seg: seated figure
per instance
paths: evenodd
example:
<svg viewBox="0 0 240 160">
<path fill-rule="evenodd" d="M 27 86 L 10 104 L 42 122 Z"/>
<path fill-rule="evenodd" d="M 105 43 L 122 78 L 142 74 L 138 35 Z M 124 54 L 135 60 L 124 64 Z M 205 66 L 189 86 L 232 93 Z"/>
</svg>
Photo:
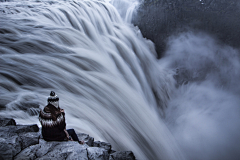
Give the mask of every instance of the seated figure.
<svg viewBox="0 0 240 160">
<path fill-rule="evenodd" d="M 55 96 L 55 92 L 51 91 L 50 95 L 48 98 L 48 103 L 44 108 L 44 109 L 40 111 L 39 118 L 39 120 L 42 126 L 42 135 L 44 140 L 49 141 L 69 141 L 67 140 L 77 141 L 81 144 L 85 143 L 84 142 L 79 140 L 74 130 L 75 129 L 70 129 L 66 130 L 65 115 L 64 109 L 61 109 L 59 106 L 59 98 L 56 94 Z"/>
</svg>

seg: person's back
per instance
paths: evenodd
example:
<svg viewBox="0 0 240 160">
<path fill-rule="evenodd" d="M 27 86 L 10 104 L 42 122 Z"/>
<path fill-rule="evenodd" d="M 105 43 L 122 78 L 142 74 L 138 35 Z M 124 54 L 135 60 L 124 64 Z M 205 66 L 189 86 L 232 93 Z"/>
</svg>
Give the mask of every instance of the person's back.
<svg viewBox="0 0 240 160">
<path fill-rule="evenodd" d="M 65 119 L 65 115 L 64 112 L 61 112 L 60 108 L 57 108 L 53 105 L 49 103 L 47 106 L 46 105 L 42 111 L 40 111 L 39 119 L 42 125 L 42 134 L 43 138 L 47 141 L 59 141 L 68 140 L 65 131 L 64 131 L 66 127 Z"/>
<path fill-rule="evenodd" d="M 72 140 L 77 141 L 81 144 L 85 143 L 83 142 L 85 141 L 79 141 L 79 140 L 74 130 L 75 129 L 70 129 L 66 130 L 65 115 L 65 114 L 64 110 L 59 107 L 59 98 L 56 94 L 55 96 L 55 92 L 51 91 L 50 95 L 48 98 L 48 103 L 44 108 L 44 109 L 40 111 L 39 118 L 39 120 L 42 126 L 42 135 L 44 140 L 49 141 L 57 141 Z"/>
</svg>

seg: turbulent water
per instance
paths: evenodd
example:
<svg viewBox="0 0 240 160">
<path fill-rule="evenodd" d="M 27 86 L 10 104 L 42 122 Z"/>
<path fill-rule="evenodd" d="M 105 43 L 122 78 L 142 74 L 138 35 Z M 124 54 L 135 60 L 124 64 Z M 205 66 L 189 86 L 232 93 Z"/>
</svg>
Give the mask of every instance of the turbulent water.
<svg viewBox="0 0 240 160">
<path fill-rule="evenodd" d="M 0 117 L 11 117 L 21 124 L 38 123 L 37 109 L 44 107 L 47 103 L 47 97 L 52 89 L 60 98 L 60 107 L 65 109 L 67 124 L 67 128 L 73 128 L 78 132 L 84 132 L 98 140 L 110 142 L 115 150 L 132 150 L 138 159 L 237 159 L 240 155 L 240 136 L 238 132 L 240 128 L 240 88 L 238 84 L 240 77 L 240 65 L 239 50 L 230 47 L 218 44 L 216 40 L 205 34 L 190 32 L 170 37 L 168 44 L 168 49 L 161 60 L 157 60 L 153 42 L 143 38 L 140 31 L 130 23 L 134 8 L 137 7 L 138 1 L 112 1 L 112 4 L 107 1 L 82 0 L 74 1 L 35 1 L 13 1 L 0 3 L 0 95 Z"/>
</svg>

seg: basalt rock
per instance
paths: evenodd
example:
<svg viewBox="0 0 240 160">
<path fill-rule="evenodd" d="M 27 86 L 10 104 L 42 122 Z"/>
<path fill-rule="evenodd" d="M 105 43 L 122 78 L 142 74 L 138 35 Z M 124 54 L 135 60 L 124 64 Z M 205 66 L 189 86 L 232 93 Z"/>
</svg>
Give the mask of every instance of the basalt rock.
<svg viewBox="0 0 240 160">
<path fill-rule="evenodd" d="M 37 125 L 7 125 L 9 126 L 0 127 L 0 159 L 2 159 L 6 160 L 11 159 L 25 148 L 29 147 L 30 145 L 34 145 L 38 143 L 40 135 L 38 131 L 39 131 L 39 129 Z M 2 122 L 0 119 L 0 123 L 3 124 L 7 121 L 6 120 L 5 118 Z M 15 124 L 14 121 L 10 120 L 8 124 Z"/>
<path fill-rule="evenodd" d="M 109 154 L 111 152 L 111 148 L 112 148 L 110 143 L 103 142 L 97 141 L 96 140 L 93 144 L 94 147 L 99 147 L 105 149 Z"/>
<path fill-rule="evenodd" d="M 135 157 L 133 153 L 134 152 L 128 151 L 117 151 L 117 152 L 110 154 L 109 160 L 131 160 L 135 159 Z"/>
<path fill-rule="evenodd" d="M 16 125 L 16 123 L 14 119 L 6 118 L 0 118 L 0 127 L 12 125 Z"/>
<path fill-rule="evenodd" d="M 8 136 L 2 137 L 2 136 L 1 134 L 0 143 L 0 159 L 3 160 L 9 160 L 11 159 L 17 154 L 21 151 L 21 143 L 20 138 L 16 135 L 9 137 Z"/>
<path fill-rule="evenodd" d="M 109 159 L 109 155 L 107 151 L 108 150 L 103 149 L 105 148 L 93 147 L 89 147 L 88 149 L 87 147 L 88 155 L 89 160 L 107 160 Z"/>
<path fill-rule="evenodd" d="M 113 151 L 110 143 L 103 142 L 97 141 L 94 142 L 94 138 L 89 136 L 88 134 L 82 133 L 77 134 L 79 140 L 83 140 L 85 143 L 82 145 L 75 141 L 64 141 L 60 142 L 56 141 L 48 142 L 42 139 L 41 133 L 41 129 L 36 125 L 16 125 L 15 120 L 11 119 L 2 119 L 1 117 L 0 122 L 1 125 L 0 130 L 0 160 L 10 160 L 14 159 L 18 160 L 47 159 L 53 159 L 64 160 L 68 159 L 70 160 L 74 159 L 79 160 L 106 160 L 123 159 L 134 160 L 135 158 L 131 151 L 119 151 L 117 152 Z"/>
<path fill-rule="evenodd" d="M 84 141 L 88 146 L 93 147 L 94 143 L 94 138 L 89 136 L 88 134 L 82 133 L 78 133 L 77 135 L 80 141 Z"/>
<path fill-rule="evenodd" d="M 39 143 L 40 133 L 41 132 L 30 132 L 26 133 L 23 133 L 19 134 L 19 136 L 21 143 L 21 149 L 24 149 L 32 145 L 38 144 Z"/>
<path fill-rule="evenodd" d="M 70 141 L 59 142 L 55 141 L 51 142 L 47 142 L 42 139 L 41 139 L 39 143 L 40 144 L 33 145 L 25 149 L 17 155 L 14 159 L 19 160 L 25 160 L 41 158 L 42 159 L 48 159 L 67 160 L 75 159 L 78 160 L 86 160 L 88 159 L 87 148 L 89 146 L 85 145 L 80 145 L 78 142 Z"/>
</svg>

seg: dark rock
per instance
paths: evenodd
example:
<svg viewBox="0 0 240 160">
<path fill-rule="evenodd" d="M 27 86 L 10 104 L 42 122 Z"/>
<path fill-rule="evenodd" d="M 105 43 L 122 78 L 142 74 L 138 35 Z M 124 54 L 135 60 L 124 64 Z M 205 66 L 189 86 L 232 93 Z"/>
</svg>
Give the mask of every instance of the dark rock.
<svg viewBox="0 0 240 160">
<path fill-rule="evenodd" d="M 112 148 L 110 143 L 102 142 L 101 141 L 99 147 L 105 149 L 109 154 L 111 150 L 111 148 Z"/>
<path fill-rule="evenodd" d="M 157 52 L 159 57 L 163 56 L 163 54 L 166 49 L 166 41 L 169 36 L 174 35 L 191 30 L 209 33 L 224 43 L 237 48 L 240 46 L 240 33 L 239 29 L 240 25 L 240 19 L 235 15 L 239 15 L 240 13 L 239 7 L 240 3 L 238 0 L 204 0 L 200 1 L 186 0 L 183 1 L 179 0 L 145 0 L 139 8 L 138 12 L 134 18 L 133 23 L 138 26 L 142 33 L 144 37 L 152 40 L 155 44 Z"/>
<path fill-rule="evenodd" d="M 19 135 L 14 135 L 16 136 L 6 137 L 8 136 L 4 137 L 1 137 L 0 140 L 0 159 L 6 160 L 11 159 L 18 153 L 21 151 L 21 141 L 19 137 L 17 136 Z"/>
<path fill-rule="evenodd" d="M 70 160 L 74 159 L 79 160 L 86 160 L 88 159 L 87 154 L 87 145 L 81 145 L 77 142 L 73 141 L 69 141 L 57 142 L 58 141 L 47 142 L 41 139 L 39 143 L 39 144 L 31 146 L 25 149 L 17 155 L 14 159 L 19 160 L 38 159 L 36 158 L 47 159 L 51 159 L 64 160 L 68 159 Z"/>
<path fill-rule="evenodd" d="M 94 141 L 93 143 L 93 147 L 99 147 L 101 142 L 99 141 Z"/>
<path fill-rule="evenodd" d="M 111 144 L 109 143 L 97 141 L 94 141 L 93 144 L 94 147 L 99 147 L 105 149 L 109 154 L 111 151 Z"/>
<path fill-rule="evenodd" d="M 39 143 L 40 133 L 38 132 L 30 132 L 26 133 L 23 133 L 19 135 L 19 136 L 21 140 L 21 148 L 22 150 L 32 145 L 38 144 Z"/>
<path fill-rule="evenodd" d="M 118 151 L 112 154 L 110 154 L 109 160 L 135 160 L 135 156 L 134 156 L 133 152 L 129 151 Z"/>
<path fill-rule="evenodd" d="M 111 144 L 109 143 L 97 141 L 94 141 L 93 144 L 94 147 L 99 147 L 105 149 L 109 154 L 111 151 Z"/>
<path fill-rule="evenodd" d="M 38 132 L 39 130 L 39 126 L 38 128 L 37 124 L 33 124 L 35 125 L 22 125 L 10 126 L 0 127 L 0 132 L 4 132 L 10 134 L 10 135 L 13 134 L 18 133 L 16 134 L 27 132 Z"/>
<path fill-rule="evenodd" d="M 115 150 L 112 150 L 108 153 L 111 154 L 112 154 L 116 152 Z"/>
<path fill-rule="evenodd" d="M 84 141 L 88 146 L 92 147 L 93 146 L 94 138 L 89 136 L 88 134 L 82 133 L 78 133 L 77 135 L 80 141 Z"/>
<path fill-rule="evenodd" d="M 36 144 L 38 143 L 39 135 L 39 133 L 37 132 L 39 129 L 37 125 L 19 125 L 15 126 L 10 126 L 0 127 L 0 159 L 11 159 L 23 149 L 31 145 Z"/>
<path fill-rule="evenodd" d="M 0 118 L 0 127 L 2 127 L 12 125 L 16 125 L 16 123 L 14 119 L 8 118 Z"/>
<path fill-rule="evenodd" d="M 20 152 L 18 155 L 13 158 L 15 159 L 22 160 L 26 160 L 30 159 L 32 160 L 37 158 L 36 153 L 39 149 L 41 146 L 42 145 L 33 145 L 29 147 Z"/>
<path fill-rule="evenodd" d="M 107 160 L 109 159 L 109 155 L 107 151 L 103 148 L 95 147 L 90 147 L 88 148 L 87 149 L 88 155 L 88 159 L 91 160 Z"/>
<path fill-rule="evenodd" d="M 0 137 L 4 138 L 5 137 L 9 137 L 24 133 L 31 132 L 38 132 L 39 130 L 38 126 L 36 125 L 17 125 L 15 126 L 10 126 L 0 127 Z"/>
<path fill-rule="evenodd" d="M 3 126 L 0 129 L 0 159 L 8 160 L 13 159 L 21 160 L 44 159 L 52 159 L 63 160 L 67 159 L 72 160 L 72 159 L 81 160 L 109 160 L 109 154 L 111 153 L 112 158 L 129 159 L 135 156 L 130 152 L 116 152 L 111 150 L 111 143 L 102 142 L 98 141 L 94 142 L 94 138 L 86 134 L 82 133 L 77 134 L 80 140 L 86 141 L 84 142 L 86 143 L 82 145 L 75 141 L 60 141 L 62 142 L 54 141 L 48 142 L 42 139 L 41 133 L 41 129 L 39 129 L 37 125 L 17 125 L 13 119 L 1 119 L 0 121 Z M 12 124 L 16 126 L 8 125 Z M 97 146 L 95 147 L 89 147 L 91 146 Z"/>
</svg>

